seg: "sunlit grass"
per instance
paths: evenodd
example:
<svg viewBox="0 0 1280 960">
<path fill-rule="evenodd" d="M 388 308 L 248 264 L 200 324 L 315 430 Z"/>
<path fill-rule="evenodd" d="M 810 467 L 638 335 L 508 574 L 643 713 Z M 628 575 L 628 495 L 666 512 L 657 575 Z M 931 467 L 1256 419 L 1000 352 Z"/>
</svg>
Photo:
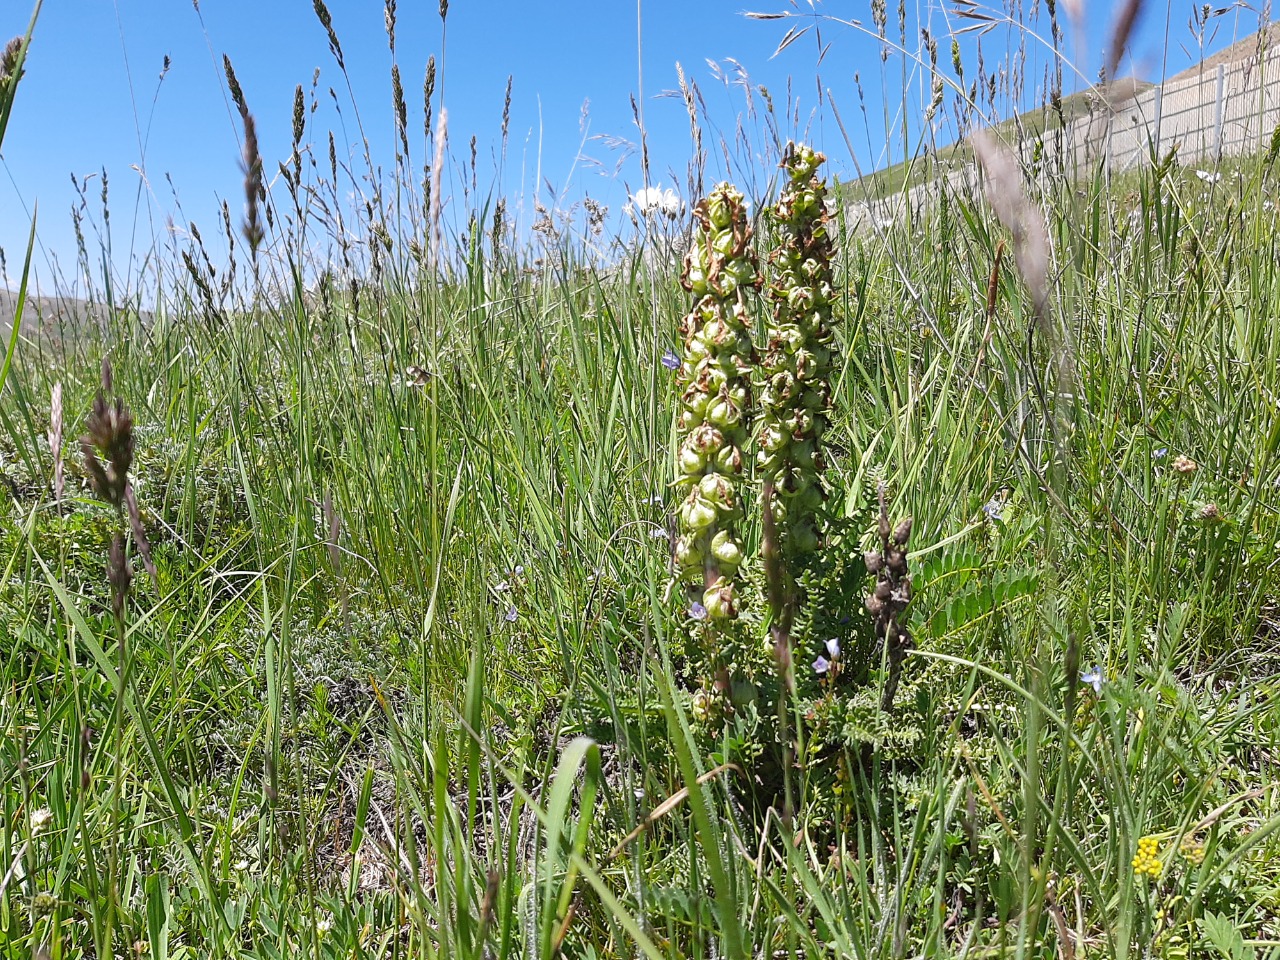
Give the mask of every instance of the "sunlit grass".
<svg viewBox="0 0 1280 960">
<path fill-rule="evenodd" d="M 623 235 L 607 264 L 572 236 L 523 243 L 479 209 L 465 247 L 432 259 L 424 233 L 355 210 L 343 233 L 314 234 L 318 196 L 339 208 L 341 186 L 322 158 L 270 197 L 276 216 L 254 263 L 239 253 L 237 283 L 223 291 L 196 244 L 161 269 L 168 302 L 147 318 L 122 308 L 105 336 L 20 338 L 0 403 L 2 474 L 0 648 L 0 956 L 292 957 L 297 956 L 1267 956 L 1280 940 L 1280 798 L 1276 797 L 1280 389 L 1275 171 L 1264 156 L 1215 167 L 1220 179 L 1177 166 L 1059 183 L 1031 199 L 1047 216 L 1055 338 L 1044 337 L 1003 231 L 980 198 L 947 194 L 921 218 L 838 240 L 829 505 L 852 539 L 870 548 L 882 482 L 892 516 L 912 516 L 911 652 L 892 712 L 872 688 L 845 713 L 802 718 L 843 742 L 827 779 L 799 768 L 794 821 L 757 794 L 749 747 L 695 720 L 679 597 L 668 590 L 673 374 L 661 363 L 687 305 L 674 261 Z M 158 573 L 152 584 L 138 561 L 119 642 L 106 563 L 118 516 L 91 496 L 78 443 L 106 356 L 137 428 L 132 478 Z M 66 492 L 55 500 L 48 431 L 53 386 L 61 382 Z M 312 276 L 299 254 L 323 243 L 350 271 Z M 377 264 L 344 239 L 377 237 Z M 870 632 L 870 618 L 851 608 L 849 633 Z"/>
</svg>

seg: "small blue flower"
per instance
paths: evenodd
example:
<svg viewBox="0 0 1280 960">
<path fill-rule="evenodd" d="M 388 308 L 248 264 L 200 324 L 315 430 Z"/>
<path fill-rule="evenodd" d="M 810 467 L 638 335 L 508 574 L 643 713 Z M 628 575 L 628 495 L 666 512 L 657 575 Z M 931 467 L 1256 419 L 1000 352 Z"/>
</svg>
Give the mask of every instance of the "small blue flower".
<svg viewBox="0 0 1280 960">
<path fill-rule="evenodd" d="M 505 614 L 505 620 L 509 623 L 515 623 L 519 616 L 519 613 L 517 609 L 514 605 L 510 605 Z"/>
<path fill-rule="evenodd" d="M 689 614 L 694 620 L 701 621 L 706 620 L 708 616 L 708 612 L 705 606 L 701 602 L 694 600 L 690 606 L 689 610 Z"/>
<path fill-rule="evenodd" d="M 1157 459 L 1161 459 L 1168 455 L 1168 447 L 1163 447 L 1157 449 L 1153 451 L 1153 458 Z"/>
<path fill-rule="evenodd" d="M 679 369 L 681 362 L 679 356 L 673 351 L 668 348 L 661 359 L 662 365 L 667 369 L 673 371 Z"/>
<path fill-rule="evenodd" d="M 1092 686 L 1096 695 L 1100 695 L 1105 678 L 1104 672 L 1100 666 L 1096 664 L 1081 672 L 1080 679 L 1081 683 Z"/>
<path fill-rule="evenodd" d="M 982 507 L 982 511 L 990 520 L 995 521 L 1001 520 L 1004 507 L 1004 503 L 997 498 L 993 497 Z"/>
<path fill-rule="evenodd" d="M 827 650 L 833 660 L 838 659 L 841 654 L 841 650 L 839 640 L 838 638 L 830 638 L 825 644 Z"/>
<path fill-rule="evenodd" d="M 650 526 L 649 535 L 652 539 L 668 539 L 668 533 L 666 529 L 657 525 Z"/>
<path fill-rule="evenodd" d="M 814 672 L 820 675 L 826 674 L 832 668 L 832 663 L 820 654 L 812 665 Z"/>
</svg>

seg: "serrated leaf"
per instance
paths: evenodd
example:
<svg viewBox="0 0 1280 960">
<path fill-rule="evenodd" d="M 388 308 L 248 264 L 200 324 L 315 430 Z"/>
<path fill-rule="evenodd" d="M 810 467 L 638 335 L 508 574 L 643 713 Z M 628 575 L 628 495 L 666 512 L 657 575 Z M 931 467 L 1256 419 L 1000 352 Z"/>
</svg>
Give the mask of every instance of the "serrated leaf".
<svg viewBox="0 0 1280 960">
<path fill-rule="evenodd" d="M 1234 922 L 1219 914 L 1206 913 L 1201 922 L 1206 937 L 1226 960 L 1253 960 L 1257 953 L 1246 945 L 1242 933 Z"/>
</svg>

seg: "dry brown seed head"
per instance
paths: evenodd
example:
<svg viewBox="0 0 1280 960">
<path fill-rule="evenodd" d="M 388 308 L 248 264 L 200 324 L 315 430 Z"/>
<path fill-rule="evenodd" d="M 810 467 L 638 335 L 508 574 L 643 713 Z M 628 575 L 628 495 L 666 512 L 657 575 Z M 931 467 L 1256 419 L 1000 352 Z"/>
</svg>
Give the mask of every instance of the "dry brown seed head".
<svg viewBox="0 0 1280 960">
<path fill-rule="evenodd" d="M 16 71 L 19 56 L 23 42 L 23 36 L 14 36 L 6 45 L 0 55 L 0 84 L 5 84 L 18 79 Z"/>
<path fill-rule="evenodd" d="M 123 616 L 125 602 L 131 585 L 132 574 L 125 556 L 123 534 L 117 533 L 110 544 L 107 573 L 112 592 L 113 614 L 118 618 Z"/>
</svg>

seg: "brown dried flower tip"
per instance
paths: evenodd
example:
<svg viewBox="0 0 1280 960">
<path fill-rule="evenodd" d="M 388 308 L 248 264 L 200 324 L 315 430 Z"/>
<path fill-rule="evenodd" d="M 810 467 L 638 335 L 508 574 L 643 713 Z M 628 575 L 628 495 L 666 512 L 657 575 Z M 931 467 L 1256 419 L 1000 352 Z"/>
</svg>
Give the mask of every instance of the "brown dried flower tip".
<svg viewBox="0 0 1280 960">
<path fill-rule="evenodd" d="M 865 599 L 866 610 L 875 619 L 875 632 L 889 667 L 882 698 L 882 709 L 890 710 L 899 683 L 903 662 L 912 645 L 909 633 L 901 619 L 912 596 L 912 586 L 907 564 L 907 545 L 912 529 L 912 519 L 906 518 L 891 529 L 883 489 L 880 490 L 880 512 L 878 528 L 879 549 L 866 552 L 864 556 L 868 570 L 876 576 L 875 588 Z"/>
<path fill-rule="evenodd" d="M 1217 523 L 1223 521 L 1224 517 L 1220 509 L 1217 504 L 1213 502 L 1209 502 L 1200 507 L 1197 513 L 1198 518 L 1209 523 Z"/>
<path fill-rule="evenodd" d="M 1195 461 L 1184 455 L 1179 455 L 1173 460 L 1172 465 L 1173 470 L 1178 474 L 1184 476 L 1189 476 L 1195 473 L 1198 469 L 1198 465 Z"/>
<path fill-rule="evenodd" d="M 134 450 L 133 422 L 129 409 L 120 397 L 109 402 L 103 393 L 99 393 L 95 399 L 93 407 L 86 424 L 86 433 L 80 440 L 87 470 L 96 493 L 104 500 L 116 507 L 123 507 Z"/>
<path fill-rule="evenodd" d="M 18 61 L 23 43 L 23 36 L 14 36 L 5 46 L 0 56 L 0 85 L 6 85 L 12 81 L 16 82 Z"/>
<path fill-rule="evenodd" d="M 112 540 L 109 550 L 107 574 L 112 591 L 112 604 L 114 617 L 122 617 L 132 578 L 132 573 L 125 555 L 123 534 L 117 533 Z"/>
</svg>

